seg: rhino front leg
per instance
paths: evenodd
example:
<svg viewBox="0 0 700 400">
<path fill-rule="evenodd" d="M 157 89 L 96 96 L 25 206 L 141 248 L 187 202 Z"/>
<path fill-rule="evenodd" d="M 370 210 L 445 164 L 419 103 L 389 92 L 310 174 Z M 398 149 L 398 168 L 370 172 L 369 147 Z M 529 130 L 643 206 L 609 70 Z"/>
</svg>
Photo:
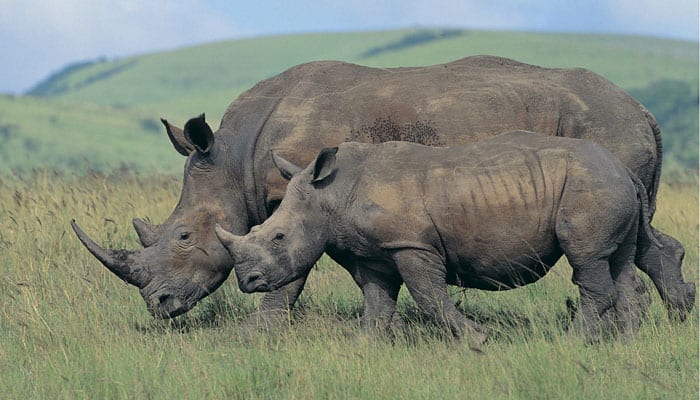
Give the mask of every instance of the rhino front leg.
<svg viewBox="0 0 700 400">
<path fill-rule="evenodd" d="M 307 278 L 306 276 L 292 282 L 277 290 L 266 293 L 256 312 L 249 316 L 243 325 L 245 329 L 261 330 L 271 332 L 275 332 L 288 326 L 290 322 L 291 312 L 295 303 L 304 287 Z"/>
<path fill-rule="evenodd" d="M 666 306 L 670 317 L 685 320 L 688 314 L 694 306 L 696 293 L 695 285 L 691 282 L 685 282 L 682 275 L 681 266 L 685 251 L 681 243 L 672 237 L 653 228 L 656 236 L 663 243 L 663 248 L 658 248 L 646 235 L 641 228 L 638 241 L 638 249 L 635 262 L 639 268 L 645 272 L 652 280 Z"/>
<path fill-rule="evenodd" d="M 430 316 L 439 324 L 447 327 L 456 338 L 466 339 L 471 347 L 479 347 L 487 340 L 483 329 L 479 324 L 466 318 L 455 306 L 447 291 L 446 268 L 440 257 L 425 250 L 407 249 L 395 252 L 393 257 L 400 274 L 413 298 L 421 309 Z"/>
<path fill-rule="evenodd" d="M 402 330 L 403 326 L 396 317 L 396 303 L 402 281 L 400 275 L 379 271 L 388 271 L 387 265 L 381 264 L 366 264 L 362 266 L 354 264 L 347 268 L 362 291 L 364 299 L 364 308 L 361 323 L 362 329 L 369 334 L 387 332 L 390 328 Z"/>
</svg>

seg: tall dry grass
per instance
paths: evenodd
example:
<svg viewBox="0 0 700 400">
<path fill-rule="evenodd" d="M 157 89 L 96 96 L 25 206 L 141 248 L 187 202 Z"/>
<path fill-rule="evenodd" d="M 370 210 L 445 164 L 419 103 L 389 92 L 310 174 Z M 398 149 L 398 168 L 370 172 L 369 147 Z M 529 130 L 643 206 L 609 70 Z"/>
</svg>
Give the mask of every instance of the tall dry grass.
<svg viewBox="0 0 700 400">
<path fill-rule="evenodd" d="M 482 321 L 494 335 L 480 353 L 448 338 L 424 318 L 403 289 L 398 310 L 409 325 L 409 331 L 393 340 L 367 338 L 360 333 L 358 320 L 362 304 L 361 294 L 345 271 L 324 258 L 313 271 L 290 328 L 278 334 L 249 337 L 238 331 L 242 319 L 255 308 L 260 296 L 240 294 L 232 280 L 190 312 L 172 323 L 152 320 L 136 290 L 117 279 L 88 254 L 69 229 L 70 218 L 77 218 L 83 228 L 104 246 L 137 248 L 137 239 L 129 224 L 133 216 L 147 216 L 157 222 L 164 220 L 176 202 L 181 182 L 177 177 L 142 177 L 129 172 L 109 175 L 66 176 L 38 171 L 24 177 L 0 177 L 0 369 L 0 399 L 120 398 L 529 398 L 634 399 L 655 398 L 696 399 L 698 395 L 698 307 L 685 323 L 670 323 L 656 293 L 649 318 L 634 336 L 587 347 L 580 338 L 561 329 L 566 316 L 565 298 L 577 296 L 568 265 L 561 263 L 539 282 L 521 289 L 498 293 L 454 289 L 453 296 L 467 314 Z M 678 238 L 688 249 L 683 270 L 687 279 L 698 283 L 698 187 L 696 182 L 661 186 L 655 225 Z"/>
</svg>

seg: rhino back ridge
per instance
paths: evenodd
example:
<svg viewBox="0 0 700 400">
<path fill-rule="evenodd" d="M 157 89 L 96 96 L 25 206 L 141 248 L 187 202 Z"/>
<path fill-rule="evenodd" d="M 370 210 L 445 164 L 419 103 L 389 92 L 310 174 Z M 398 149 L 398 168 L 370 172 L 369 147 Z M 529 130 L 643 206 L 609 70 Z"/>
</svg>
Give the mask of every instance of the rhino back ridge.
<svg viewBox="0 0 700 400">
<path fill-rule="evenodd" d="M 229 107 L 221 122 L 225 134 L 245 135 L 247 149 L 243 152 L 244 186 L 251 193 L 247 202 L 257 224 L 268 217 L 274 204 L 283 197 L 286 181 L 280 177 L 271 161 L 269 153 L 271 149 L 298 165 L 307 165 L 321 148 L 335 146 L 345 141 L 371 142 L 376 139 L 378 127 L 404 127 L 418 123 L 435 133 L 440 144 L 449 146 L 483 139 L 502 132 L 523 129 L 556 136 L 583 137 L 594 141 L 609 149 L 640 177 L 648 188 L 652 187 L 657 160 L 656 140 L 639 103 L 609 81 L 585 69 L 544 68 L 494 56 L 472 56 L 448 63 L 424 67 L 373 68 L 335 61 L 325 61 L 302 64 L 261 82 L 239 96 Z"/>
</svg>

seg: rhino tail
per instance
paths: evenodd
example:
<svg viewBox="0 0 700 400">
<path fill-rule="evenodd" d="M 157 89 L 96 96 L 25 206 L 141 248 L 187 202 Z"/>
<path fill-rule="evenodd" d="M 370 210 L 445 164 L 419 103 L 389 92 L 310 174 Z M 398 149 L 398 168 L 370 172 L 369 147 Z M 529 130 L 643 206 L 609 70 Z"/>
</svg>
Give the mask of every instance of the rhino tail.
<svg viewBox="0 0 700 400">
<path fill-rule="evenodd" d="M 652 179 L 651 186 L 647 191 L 649 199 L 649 213 L 648 215 L 650 220 L 655 213 L 656 207 L 656 198 L 660 183 L 663 157 L 663 147 L 660 127 L 656 118 L 645 106 L 640 103 L 640 108 L 649 124 L 654 136 L 656 147 L 656 162 L 654 168 L 654 174 Z"/>
<path fill-rule="evenodd" d="M 646 235 L 658 248 L 663 248 L 664 246 L 657 237 L 651 225 L 651 215 L 649 212 L 649 199 L 647 189 L 641 180 L 631 171 L 627 169 L 628 174 L 630 177 L 636 188 L 637 194 L 641 208 L 640 221 Z"/>
</svg>

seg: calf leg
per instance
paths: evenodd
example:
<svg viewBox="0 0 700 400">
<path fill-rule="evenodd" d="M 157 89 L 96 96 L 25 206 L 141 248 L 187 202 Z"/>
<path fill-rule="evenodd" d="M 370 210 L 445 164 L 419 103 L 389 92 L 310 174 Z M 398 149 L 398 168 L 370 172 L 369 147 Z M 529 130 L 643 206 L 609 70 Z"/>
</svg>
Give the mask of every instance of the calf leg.
<svg viewBox="0 0 700 400">
<path fill-rule="evenodd" d="M 272 332 L 284 327 L 289 324 L 289 319 L 290 313 L 296 301 L 304 287 L 307 277 L 305 276 L 290 283 L 274 291 L 266 293 L 257 310 L 247 318 L 244 324 L 246 329 L 258 329 Z"/>
<path fill-rule="evenodd" d="M 470 345 L 478 346 L 484 343 L 486 338 L 482 328 L 475 322 L 468 319 L 457 310 L 447 291 L 446 268 L 440 257 L 424 250 L 406 249 L 395 252 L 393 257 L 400 274 L 412 296 L 420 308 L 437 322 L 448 327 L 454 336 L 467 339 Z"/>
<path fill-rule="evenodd" d="M 639 225 L 639 213 L 640 209 L 635 188 L 626 178 L 612 175 L 603 181 L 583 179 L 567 181 L 567 187 L 570 183 L 571 190 L 565 190 L 558 210 L 556 224 L 556 235 L 562 249 L 573 269 L 573 282 L 579 286 L 580 300 L 580 309 L 574 321 L 576 327 L 582 330 L 588 342 L 596 341 L 600 336 L 604 328 L 614 320 L 616 313 L 622 314 L 622 326 L 625 331 L 630 324 L 636 324 L 635 319 L 624 314 L 642 307 L 631 302 L 636 296 L 637 285 L 630 285 L 629 281 L 634 273 L 631 264 L 635 250 L 636 233 Z M 618 302 L 621 293 L 624 298 Z"/>
<path fill-rule="evenodd" d="M 610 274 L 610 268 L 607 256 L 583 262 L 570 258 L 569 261 L 573 269 L 573 282 L 579 287 L 580 299 L 580 308 L 574 320 L 574 326 L 584 334 L 587 342 L 595 342 L 609 322 L 607 311 L 613 308 L 617 301 L 618 295 L 614 282 Z"/>
<path fill-rule="evenodd" d="M 655 245 L 646 234 L 642 228 L 638 236 L 637 252 L 635 262 L 652 280 L 666 306 L 670 317 L 684 320 L 692 309 L 695 301 L 695 285 L 690 282 L 684 282 L 681 271 L 681 266 L 685 253 L 683 246 L 674 238 L 654 229 L 654 233 L 664 246 L 660 248 Z"/>
<path fill-rule="evenodd" d="M 399 275 L 386 274 L 378 271 L 381 267 L 374 269 L 372 265 L 365 265 L 361 267 L 354 265 L 348 268 L 356 282 L 363 292 L 364 300 L 364 311 L 361 320 L 361 325 L 364 331 L 370 333 L 384 332 L 388 330 L 392 322 L 395 315 L 397 299 L 402 281 Z"/>
<path fill-rule="evenodd" d="M 614 306 L 615 312 L 615 322 L 619 331 L 624 334 L 629 332 L 636 331 L 639 327 L 646 314 L 651 301 L 649 293 L 644 283 L 637 274 L 636 268 L 633 262 L 636 250 L 636 230 L 629 233 L 627 242 L 619 246 L 617 251 L 612 255 L 610 263 L 611 269 L 611 273 L 618 296 Z"/>
</svg>

